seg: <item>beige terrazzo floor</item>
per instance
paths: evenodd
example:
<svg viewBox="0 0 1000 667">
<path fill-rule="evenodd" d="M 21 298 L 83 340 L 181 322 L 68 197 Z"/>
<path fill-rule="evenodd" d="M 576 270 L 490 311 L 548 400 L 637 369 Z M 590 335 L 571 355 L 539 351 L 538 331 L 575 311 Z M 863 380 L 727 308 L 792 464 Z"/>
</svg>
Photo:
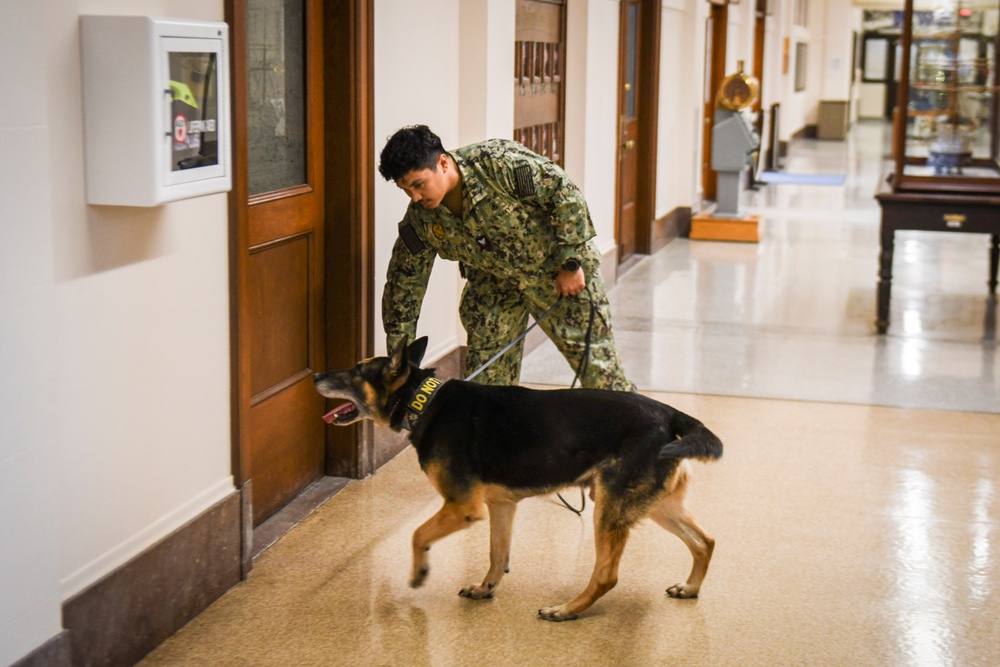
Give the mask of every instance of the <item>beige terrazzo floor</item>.
<svg viewBox="0 0 1000 667">
<path fill-rule="evenodd" d="M 458 597 L 458 589 L 481 578 L 488 564 L 488 526 L 483 522 L 434 546 L 428 583 L 417 591 L 407 587 L 410 534 L 440 504 L 409 449 L 367 480 L 354 481 L 259 558 L 251 576 L 152 653 L 143 665 L 405 665 L 409 666 L 522 665 L 980 665 L 1000 665 L 1000 492 L 1000 415 L 729 397 L 651 394 L 702 419 L 725 441 L 725 457 L 713 464 L 697 463 L 689 507 L 718 544 L 699 600 L 668 599 L 663 589 L 686 577 L 691 559 L 680 541 L 648 521 L 634 530 L 623 558 L 619 585 L 577 621 L 556 624 L 537 619 L 537 608 L 567 600 L 586 584 L 593 562 L 590 508 L 579 518 L 547 498 L 524 500 L 517 515 L 511 570 L 494 600 L 475 602 Z"/>
</svg>

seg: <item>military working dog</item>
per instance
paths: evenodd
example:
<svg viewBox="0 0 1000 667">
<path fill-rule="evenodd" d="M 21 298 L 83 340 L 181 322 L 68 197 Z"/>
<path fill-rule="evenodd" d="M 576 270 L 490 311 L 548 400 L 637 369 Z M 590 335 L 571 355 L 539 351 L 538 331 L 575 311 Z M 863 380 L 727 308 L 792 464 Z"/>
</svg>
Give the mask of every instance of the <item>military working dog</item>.
<svg viewBox="0 0 1000 667">
<path fill-rule="evenodd" d="M 484 518 L 488 509 L 490 521 L 490 567 L 481 583 L 462 588 L 460 596 L 475 599 L 492 598 L 508 568 L 515 504 L 527 497 L 549 494 L 569 486 L 589 486 L 594 503 L 596 562 L 590 582 L 579 595 L 562 605 L 539 609 L 539 616 L 553 622 L 574 619 L 616 585 L 619 562 L 631 527 L 646 516 L 678 537 L 688 546 L 694 561 L 688 580 L 666 589 L 671 598 L 697 597 L 715 545 L 685 508 L 684 500 L 690 472 L 686 459 L 712 460 L 722 456 L 722 442 L 698 420 L 666 405 L 636 393 L 591 389 L 536 390 L 515 386 L 492 386 L 434 377 L 434 369 L 420 367 L 428 339 L 421 338 L 408 345 L 405 340 L 387 356 L 365 360 L 348 369 L 315 374 L 316 391 L 328 398 L 346 400 L 323 418 L 330 424 L 344 425 L 368 418 L 397 431 L 407 427 L 422 469 L 445 502 L 441 509 L 415 531 L 412 541 L 413 557 L 410 585 L 418 588 L 429 574 L 428 553 L 431 544 Z"/>
</svg>

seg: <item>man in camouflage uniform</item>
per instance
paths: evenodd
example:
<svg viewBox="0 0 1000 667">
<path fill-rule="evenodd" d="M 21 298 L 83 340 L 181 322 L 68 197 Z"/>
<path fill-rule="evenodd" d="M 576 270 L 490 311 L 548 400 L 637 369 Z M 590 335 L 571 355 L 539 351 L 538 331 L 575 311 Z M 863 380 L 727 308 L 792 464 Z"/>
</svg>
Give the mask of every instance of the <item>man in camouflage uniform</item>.
<svg viewBox="0 0 1000 667">
<path fill-rule="evenodd" d="M 459 262 L 466 281 L 459 314 L 468 335 L 467 375 L 477 369 L 524 331 L 530 313 L 537 321 L 548 308 L 555 307 L 539 324 L 575 370 L 580 365 L 591 315 L 591 298 L 595 306 L 588 359 L 581 382 L 584 387 L 635 390 L 619 364 L 610 323 L 610 309 L 599 270 L 600 256 L 592 241 L 595 233 L 582 193 L 559 166 L 512 141 L 497 138 L 446 153 L 439 138 L 424 125 L 403 128 L 391 137 L 381 154 L 379 169 L 384 178 L 395 182 L 411 199 L 392 252 L 383 299 L 383 321 L 390 351 L 405 336 L 412 340 L 435 255 Z M 482 383 L 507 385 L 518 383 L 523 347 L 523 340 L 475 378 Z"/>
</svg>

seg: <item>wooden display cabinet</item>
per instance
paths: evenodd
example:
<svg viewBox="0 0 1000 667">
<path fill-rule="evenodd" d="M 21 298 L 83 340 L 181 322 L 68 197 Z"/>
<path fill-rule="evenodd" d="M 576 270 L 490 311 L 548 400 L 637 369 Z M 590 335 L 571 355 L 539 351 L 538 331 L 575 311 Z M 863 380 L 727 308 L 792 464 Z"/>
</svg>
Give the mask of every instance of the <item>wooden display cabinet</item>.
<svg viewBox="0 0 1000 667">
<path fill-rule="evenodd" d="M 876 323 L 877 333 L 886 334 L 890 320 L 890 306 L 895 232 L 902 230 L 988 234 L 989 269 L 986 282 L 994 304 L 1000 260 L 1000 136 L 998 130 L 1000 103 L 996 62 L 1000 0 L 905 0 L 897 104 L 893 116 L 893 168 L 880 183 L 876 196 L 882 211 Z"/>
<path fill-rule="evenodd" d="M 894 115 L 893 149 L 894 167 L 891 183 L 894 190 L 1000 193 L 1000 138 L 998 122 L 998 87 L 1000 80 L 996 65 L 998 23 L 1000 0 L 906 0 L 901 37 L 901 57 L 897 104 Z"/>
</svg>

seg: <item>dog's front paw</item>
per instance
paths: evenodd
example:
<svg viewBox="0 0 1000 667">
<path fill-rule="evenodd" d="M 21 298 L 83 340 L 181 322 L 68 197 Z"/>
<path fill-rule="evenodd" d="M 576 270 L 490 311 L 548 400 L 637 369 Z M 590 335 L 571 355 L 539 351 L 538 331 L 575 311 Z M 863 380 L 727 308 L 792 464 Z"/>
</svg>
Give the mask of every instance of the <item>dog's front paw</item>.
<svg viewBox="0 0 1000 667">
<path fill-rule="evenodd" d="M 684 599 L 696 598 L 698 595 L 698 590 L 687 586 L 686 584 L 676 584 L 666 590 L 666 591 L 669 596 L 673 598 Z"/>
<path fill-rule="evenodd" d="M 411 588 L 419 588 L 424 582 L 429 572 L 429 566 L 423 566 L 413 572 L 409 583 L 410 583 Z"/>
<path fill-rule="evenodd" d="M 562 606 L 545 608 L 538 610 L 538 614 L 542 619 L 557 622 L 572 620 L 578 619 L 578 615 L 574 613 L 568 613 L 564 605 Z"/>
<path fill-rule="evenodd" d="M 465 598 L 480 600 L 481 599 L 490 599 L 494 597 L 496 586 L 495 584 L 481 584 L 468 586 L 459 591 L 459 595 Z"/>
</svg>

